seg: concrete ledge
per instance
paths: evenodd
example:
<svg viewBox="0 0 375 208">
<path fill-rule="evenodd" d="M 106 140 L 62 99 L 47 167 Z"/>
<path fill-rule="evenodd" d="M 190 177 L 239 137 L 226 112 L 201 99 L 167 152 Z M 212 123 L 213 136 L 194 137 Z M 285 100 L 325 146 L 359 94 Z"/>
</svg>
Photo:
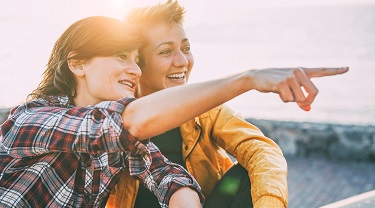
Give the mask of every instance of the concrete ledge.
<svg viewBox="0 0 375 208">
<path fill-rule="evenodd" d="M 251 119 L 246 119 L 262 130 L 264 134 L 274 140 L 281 148 L 285 156 L 300 156 L 309 157 L 314 156 L 323 157 L 329 159 L 352 160 L 364 160 L 375 161 L 375 126 L 342 125 L 331 124 L 309 123 L 287 122 L 267 120 Z"/>
<path fill-rule="evenodd" d="M 1 109 L 0 110 L 0 124 L 2 124 L 7 118 L 11 109 L 12 108 L 3 108 Z"/>
<path fill-rule="evenodd" d="M 264 134 L 274 140 L 281 148 L 286 157 L 294 156 L 313 157 L 323 157 L 329 159 L 354 160 L 375 161 L 375 126 L 342 125 L 332 124 L 310 123 L 288 122 L 268 120 L 252 119 L 246 119 L 262 130 Z M 10 108 L 0 109 L 0 125 L 4 122 L 9 114 Z"/>
<path fill-rule="evenodd" d="M 323 206 L 320 208 L 355 208 L 359 207 L 364 208 L 373 208 L 375 205 L 375 190 L 373 191 L 372 191 L 357 195 L 334 203 Z"/>
</svg>

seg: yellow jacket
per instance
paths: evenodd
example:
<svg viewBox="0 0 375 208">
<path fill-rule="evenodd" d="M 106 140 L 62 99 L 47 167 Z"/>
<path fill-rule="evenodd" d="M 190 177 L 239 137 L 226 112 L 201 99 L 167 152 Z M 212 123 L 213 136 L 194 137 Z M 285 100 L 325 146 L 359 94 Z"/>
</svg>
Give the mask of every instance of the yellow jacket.
<svg viewBox="0 0 375 208">
<path fill-rule="evenodd" d="M 248 170 L 249 175 L 251 182 L 251 194 L 253 202 L 255 208 L 272 207 L 287 207 L 288 198 L 287 175 L 287 164 L 281 150 L 277 144 L 270 139 L 264 136 L 258 128 L 244 120 L 241 116 L 224 105 L 221 105 L 211 110 L 180 126 L 180 129 L 183 141 L 182 152 L 186 165 L 187 170 L 194 176 L 202 188 L 203 194 L 209 195 L 217 182 L 232 165 L 232 162 L 226 153 L 227 152 L 235 157 L 240 164 Z M 139 186 L 139 182 L 130 176 L 128 171 L 124 171 L 121 176 L 115 190 L 113 190 L 107 204 L 107 207 L 117 207 L 130 208 L 134 207 L 137 191 Z"/>
</svg>

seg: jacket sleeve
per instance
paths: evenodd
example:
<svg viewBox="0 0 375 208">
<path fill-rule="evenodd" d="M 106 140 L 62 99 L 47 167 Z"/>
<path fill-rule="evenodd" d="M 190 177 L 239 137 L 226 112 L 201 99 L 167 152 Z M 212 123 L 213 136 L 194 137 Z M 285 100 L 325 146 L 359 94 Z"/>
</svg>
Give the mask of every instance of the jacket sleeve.
<svg viewBox="0 0 375 208">
<path fill-rule="evenodd" d="M 280 148 L 274 141 L 267 137 L 255 126 L 244 120 L 240 115 L 235 113 L 224 105 L 221 108 L 219 107 L 216 115 L 212 117 L 214 121 L 212 136 L 220 147 L 224 148 L 228 153 L 235 157 L 240 164 L 247 169 L 251 183 L 251 194 L 253 202 L 255 208 L 266 207 L 287 207 L 288 199 L 287 172 L 287 164 Z"/>
</svg>

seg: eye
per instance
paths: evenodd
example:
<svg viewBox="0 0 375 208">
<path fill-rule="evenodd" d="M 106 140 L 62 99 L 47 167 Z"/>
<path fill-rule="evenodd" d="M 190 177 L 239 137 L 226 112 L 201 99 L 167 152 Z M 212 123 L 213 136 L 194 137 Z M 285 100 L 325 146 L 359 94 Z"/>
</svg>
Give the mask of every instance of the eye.
<svg viewBox="0 0 375 208">
<path fill-rule="evenodd" d="M 187 52 L 191 51 L 190 50 L 190 46 L 186 46 L 182 48 L 182 51 Z"/>
<path fill-rule="evenodd" d="M 166 49 L 162 51 L 158 54 L 163 55 L 170 54 L 171 52 L 171 50 L 170 49 Z"/>
<path fill-rule="evenodd" d="M 139 57 L 139 56 L 137 56 L 134 60 L 138 65 L 140 60 Z"/>
<path fill-rule="evenodd" d="M 190 46 L 186 46 L 182 48 L 182 51 L 186 53 L 190 52 Z"/>
<path fill-rule="evenodd" d="M 127 55 L 125 54 L 120 54 L 116 56 L 123 60 L 126 60 L 127 59 Z"/>
</svg>

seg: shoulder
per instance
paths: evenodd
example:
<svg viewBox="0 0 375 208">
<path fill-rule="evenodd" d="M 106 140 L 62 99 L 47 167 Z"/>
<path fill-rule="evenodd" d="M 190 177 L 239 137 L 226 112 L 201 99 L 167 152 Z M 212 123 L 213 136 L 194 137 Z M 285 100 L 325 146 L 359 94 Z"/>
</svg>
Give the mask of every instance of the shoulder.
<svg viewBox="0 0 375 208">
<path fill-rule="evenodd" d="M 241 119 L 242 119 L 241 115 L 232 110 L 231 108 L 224 104 L 216 107 L 200 115 L 196 118 L 200 123 L 203 127 L 208 125 L 213 126 L 221 126 L 226 125 L 226 123 L 230 121 L 234 118 L 236 118 L 236 120 Z"/>
<path fill-rule="evenodd" d="M 220 105 L 198 116 L 199 119 L 203 119 L 208 117 L 213 120 L 222 119 L 229 119 L 234 116 L 239 117 L 241 117 L 240 113 L 238 113 L 233 110 L 229 107 L 227 105 L 223 104 L 224 105 Z"/>
</svg>

